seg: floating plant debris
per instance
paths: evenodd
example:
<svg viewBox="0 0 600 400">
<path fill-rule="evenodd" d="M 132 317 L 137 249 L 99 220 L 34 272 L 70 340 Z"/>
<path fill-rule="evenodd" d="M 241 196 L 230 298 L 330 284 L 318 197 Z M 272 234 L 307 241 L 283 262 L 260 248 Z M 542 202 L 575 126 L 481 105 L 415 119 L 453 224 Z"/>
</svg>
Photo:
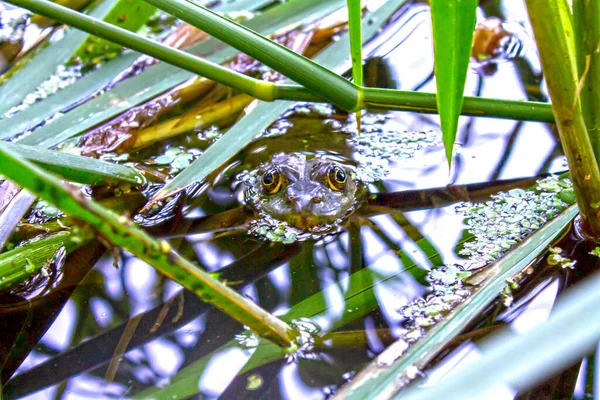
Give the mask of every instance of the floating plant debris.
<svg viewBox="0 0 600 400">
<path fill-rule="evenodd" d="M 84 76 L 85 72 L 82 65 L 76 65 L 68 66 L 60 65 L 52 75 L 38 86 L 34 91 L 26 95 L 22 102 L 8 110 L 0 119 L 0 120 L 12 117 L 15 114 L 69 86 Z"/>
<path fill-rule="evenodd" d="M 538 229 L 552 218 L 575 202 L 571 180 L 554 176 L 538 181 L 535 190 L 515 189 L 492 196 L 492 200 L 484 203 L 463 203 L 456 207 L 456 211 L 465 216 L 469 232 L 475 236 L 474 240 L 465 243 L 459 254 L 466 256 L 473 260 L 484 264 L 497 259 L 513 246 Z"/>
<path fill-rule="evenodd" d="M 429 283 L 432 292 L 424 298 L 420 298 L 401 308 L 399 312 L 402 316 L 406 318 L 405 325 L 407 332 L 406 337 L 413 341 L 422 335 L 421 329 L 429 327 L 439 321 L 458 304 L 462 302 L 470 293 L 470 289 L 462 282 L 471 275 L 470 271 L 459 265 L 450 265 L 438 267 L 429 272 L 426 278 Z"/>
<path fill-rule="evenodd" d="M 28 222 L 32 224 L 38 224 L 50 221 L 64 216 L 64 214 L 56 207 L 43 200 L 38 200 L 36 204 L 33 207 L 30 214 L 27 219 Z"/>
<path fill-rule="evenodd" d="M 549 247 L 548 251 L 550 253 L 547 258 L 548 264 L 554 266 L 559 266 L 566 269 L 575 269 L 576 260 L 572 260 L 569 258 L 561 254 L 565 252 L 562 248 L 558 247 Z"/>
</svg>

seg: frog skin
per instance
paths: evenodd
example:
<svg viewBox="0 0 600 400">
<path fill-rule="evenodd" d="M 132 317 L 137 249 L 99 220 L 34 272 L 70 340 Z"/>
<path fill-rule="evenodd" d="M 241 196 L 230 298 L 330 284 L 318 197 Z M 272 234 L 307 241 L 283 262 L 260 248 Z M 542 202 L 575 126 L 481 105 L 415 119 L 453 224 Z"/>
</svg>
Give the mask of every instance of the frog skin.
<svg viewBox="0 0 600 400">
<path fill-rule="evenodd" d="M 353 167 L 320 155 L 292 154 L 280 153 L 274 155 L 270 161 L 262 164 L 258 169 L 254 181 L 245 193 L 246 204 L 250 206 L 259 217 L 269 217 L 287 223 L 291 226 L 306 231 L 321 231 L 332 225 L 336 225 L 339 220 L 347 216 L 356 209 L 362 198 L 364 186 L 356 177 Z"/>
</svg>

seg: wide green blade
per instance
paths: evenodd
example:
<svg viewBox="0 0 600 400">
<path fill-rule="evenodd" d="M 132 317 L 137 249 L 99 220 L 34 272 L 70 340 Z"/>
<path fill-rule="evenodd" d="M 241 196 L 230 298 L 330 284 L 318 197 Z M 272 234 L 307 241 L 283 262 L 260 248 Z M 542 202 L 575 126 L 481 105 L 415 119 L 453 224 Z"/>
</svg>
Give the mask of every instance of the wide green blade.
<svg viewBox="0 0 600 400">
<path fill-rule="evenodd" d="M 474 0 L 430 0 L 432 18 L 434 50 L 434 65 L 436 78 L 437 96 L 437 101 L 447 159 L 449 166 L 451 163 L 454 144 L 456 137 L 459 117 L 462 109 L 465 82 L 470 58 L 475 22 L 475 13 L 478 2 Z"/>
<path fill-rule="evenodd" d="M 600 339 L 600 274 L 597 273 L 567 291 L 559 297 L 547 322 L 537 326 L 525 334 L 520 334 L 511 329 L 507 328 L 482 342 L 477 344 L 480 359 L 451 374 L 436 386 L 424 389 L 415 389 L 397 397 L 402 400 L 453 399 L 477 398 L 496 388 L 508 388 L 520 392 L 531 388 L 576 363 L 595 350 Z"/>
<path fill-rule="evenodd" d="M 87 157 L 64 153 L 32 146 L 21 145 L 14 143 L 0 142 L 0 149 L 5 148 L 42 167 L 47 171 L 55 173 L 67 180 L 79 183 L 93 185 L 101 185 L 114 184 L 120 181 L 130 183 L 134 185 L 140 185 L 145 181 L 143 175 L 133 168 L 128 166 L 115 164 Z"/>
</svg>

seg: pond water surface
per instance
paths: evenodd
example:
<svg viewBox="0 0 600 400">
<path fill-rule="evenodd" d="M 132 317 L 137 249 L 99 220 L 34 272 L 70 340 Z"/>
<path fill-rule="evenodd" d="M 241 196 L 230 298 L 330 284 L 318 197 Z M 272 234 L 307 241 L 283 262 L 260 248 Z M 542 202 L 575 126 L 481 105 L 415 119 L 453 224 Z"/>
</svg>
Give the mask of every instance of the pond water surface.
<svg viewBox="0 0 600 400">
<path fill-rule="evenodd" d="M 5 384 L 5 398 L 62 398 L 69 399 L 139 397 L 174 398 L 244 398 L 321 399 L 333 394 L 392 341 L 406 332 L 405 317 L 397 310 L 430 291 L 425 275 L 431 267 L 447 264 L 474 265 L 457 253 L 457 245 L 465 233 L 464 216 L 454 210 L 461 200 L 447 201 L 442 192 L 429 189 L 490 182 L 490 194 L 499 180 L 533 177 L 566 169 L 554 128 L 548 124 L 507 120 L 461 117 L 452 169 L 448 172 L 437 116 L 403 112 L 380 112 L 373 110 L 363 116 L 363 133 L 357 136 L 354 119 L 327 106 L 301 104 L 273 125 L 257 143 L 238 156 L 210 187 L 204 186 L 177 203 L 173 210 L 148 222 L 148 216 L 137 216 L 138 223 L 146 221 L 156 235 L 167 238 L 179 252 L 239 289 L 242 294 L 276 315 L 285 315 L 304 331 L 313 332 L 314 320 L 338 333 L 348 332 L 348 341 L 341 335 L 330 337 L 330 342 L 312 343 L 296 354 L 273 356 L 252 337 L 243 337 L 244 328 L 221 312 L 205 304 L 173 282 L 158 275 L 151 266 L 125 253 L 119 253 L 119 268 L 114 268 L 112 255 L 103 253 L 99 244 L 88 245 L 69 256 L 65 266 L 76 270 L 78 265 L 96 262 L 93 270 L 82 278 L 75 272 L 65 273 L 58 288 L 43 296 L 11 294 L 1 297 L 4 323 L 12 330 L 28 324 L 31 335 L 21 340 L 37 342 L 36 334 L 44 333 L 30 352 L 9 357 L 16 364 L 24 358 L 14 376 Z M 395 211 L 361 216 L 361 208 L 337 232 L 281 245 L 264 239 L 265 234 L 250 233 L 225 219 L 222 227 L 207 230 L 204 217 L 234 210 L 243 198 L 243 171 L 250 171 L 277 152 L 303 152 L 310 155 L 317 151 L 354 166 L 374 180 L 367 182 L 369 201 L 385 205 L 387 200 L 376 201 L 378 194 L 414 191 L 422 201 L 389 204 Z M 396 89 L 435 91 L 429 16 L 424 6 L 415 5 L 380 34 L 379 42 L 371 45 L 370 57 L 387 66 Z M 539 87 L 530 87 L 540 69 L 534 48 L 526 42 L 519 58 L 499 63 L 495 73 L 486 77 L 475 64 L 467 76 L 467 94 L 519 100 L 542 95 Z M 548 273 L 542 276 L 543 290 L 531 283 L 529 292 L 516 294 L 516 305 L 499 315 L 492 310 L 486 317 L 525 326 L 531 321 L 546 319 L 560 283 Z M 430 372 L 433 378 L 470 354 L 468 343 L 451 353 Z M 201 148 L 204 132 L 192 132 L 159 145 Z M 514 23 L 525 23 L 527 17 L 521 5 L 511 3 L 509 19 Z M 357 290 L 352 285 L 368 288 L 375 284 L 374 290 L 345 299 Z M 424 249 L 425 244 L 435 247 L 442 258 L 429 256 Z M 365 270 L 360 279 L 348 284 L 349 275 Z M 538 310 L 524 318 L 517 318 L 529 308 Z M 403 271 L 409 259 L 417 267 Z M 506 399 L 515 395 L 506 389 Z"/>
</svg>

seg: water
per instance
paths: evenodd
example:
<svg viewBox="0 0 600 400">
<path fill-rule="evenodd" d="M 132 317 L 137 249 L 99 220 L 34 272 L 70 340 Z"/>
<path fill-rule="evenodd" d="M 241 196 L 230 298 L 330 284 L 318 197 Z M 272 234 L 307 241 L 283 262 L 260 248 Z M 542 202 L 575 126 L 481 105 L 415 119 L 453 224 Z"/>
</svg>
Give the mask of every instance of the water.
<svg viewBox="0 0 600 400">
<path fill-rule="evenodd" d="M 392 341 L 406 333 L 405 315 L 397 310 L 428 293 L 427 270 L 442 264 L 464 264 L 455 247 L 465 232 L 463 217 L 455 212 L 457 201 L 444 201 L 444 191 L 418 192 L 428 189 L 535 176 L 565 168 L 553 127 L 540 123 L 461 117 L 452 171 L 448 171 L 436 116 L 391 112 L 366 114 L 362 136 L 353 136 L 353 117 L 310 106 L 301 106 L 278 122 L 220 174 L 211 177 L 208 185 L 198 185 L 157 214 L 137 216 L 154 235 L 169 238 L 171 246 L 223 280 L 268 311 L 298 323 L 304 331 L 334 332 L 320 341 L 307 336 L 300 352 L 283 356 L 244 332 L 244 328 L 221 312 L 205 304 L 173 282 L 158 275 L 150 266 L 126 253 L 104 254 L 96 242 L 68 256 L 62 273 L 44 295 L 33 298 L 22 292 L 0 296 L 2 332 L 0 354 L 5 363 L 3 381 L 18 367 L 16 374 L 5 386 L 5 398 L 118 398 L 139 395 L 147 398 L 158 387 L 161 398 L 324 398 L 334 393 Z M 384 193 L 425 193 L 411 208 L 400 201 L 393 205 L 404 214 L 387 211 L 371 217 L 362 207 L 346 222 L 338 234 L 318 235 L 285 245 L 248 232 L 247 222 L 256 219 L 238 207 L 243 189 L 239 177 L 276 153 L 293 151 L 313 154 L 319 147 L 358 166 L 376 205 L 391 205 Z M 404 25 L 390 27 L 399 40 L 372 44 L 372 54 L 388 66 L 393 78 L 385 81 L 403 89 L 435 90 L 431 53 L 429 15 L 416 5 Z M 483 77 L 475 66 L 468 76 L 466 92 L 487 97 L 523 99 L 544 91 L 527 85 L 540 69 L 532 49 L 517 61 L 500 63 L 495 74 Z M 514 324 L 537 300 L 547 314 L 562 281 L 579 272 L 543 268 L 514 294 L 514 308 L 486 314 L 473 325 L 473 337 L 494 330 L 485 321 L 495 320 Z M 195 132 L 160 143 L 132 157 L 167 175 L 173 171 L 155 164 L 170 165 L 182 152 L 171 151 L 170 158 L 157 162 L 156 149 L 192 148 L 198 153 L 219 134 Z M 434 378 L 461 356 L 470 341 L 445 351 L 428 375 Z M 392 149 L 382 132 L 424 132 L 404 135 L 402 145 Z M 429 257 L 424 250 L 426 242 L 437 248 L 440 257 Z M 20 331 L 21 346 L 10 345 Z M 298 143 L 310 143 L 311 148 L 300 148 Z M 413 261 L 416 266 L 404 272 Z M 384 30 L 380 39 L 391 33 Z M 119 267 L 113 266 L 116 255 Z"/>
</svg>

